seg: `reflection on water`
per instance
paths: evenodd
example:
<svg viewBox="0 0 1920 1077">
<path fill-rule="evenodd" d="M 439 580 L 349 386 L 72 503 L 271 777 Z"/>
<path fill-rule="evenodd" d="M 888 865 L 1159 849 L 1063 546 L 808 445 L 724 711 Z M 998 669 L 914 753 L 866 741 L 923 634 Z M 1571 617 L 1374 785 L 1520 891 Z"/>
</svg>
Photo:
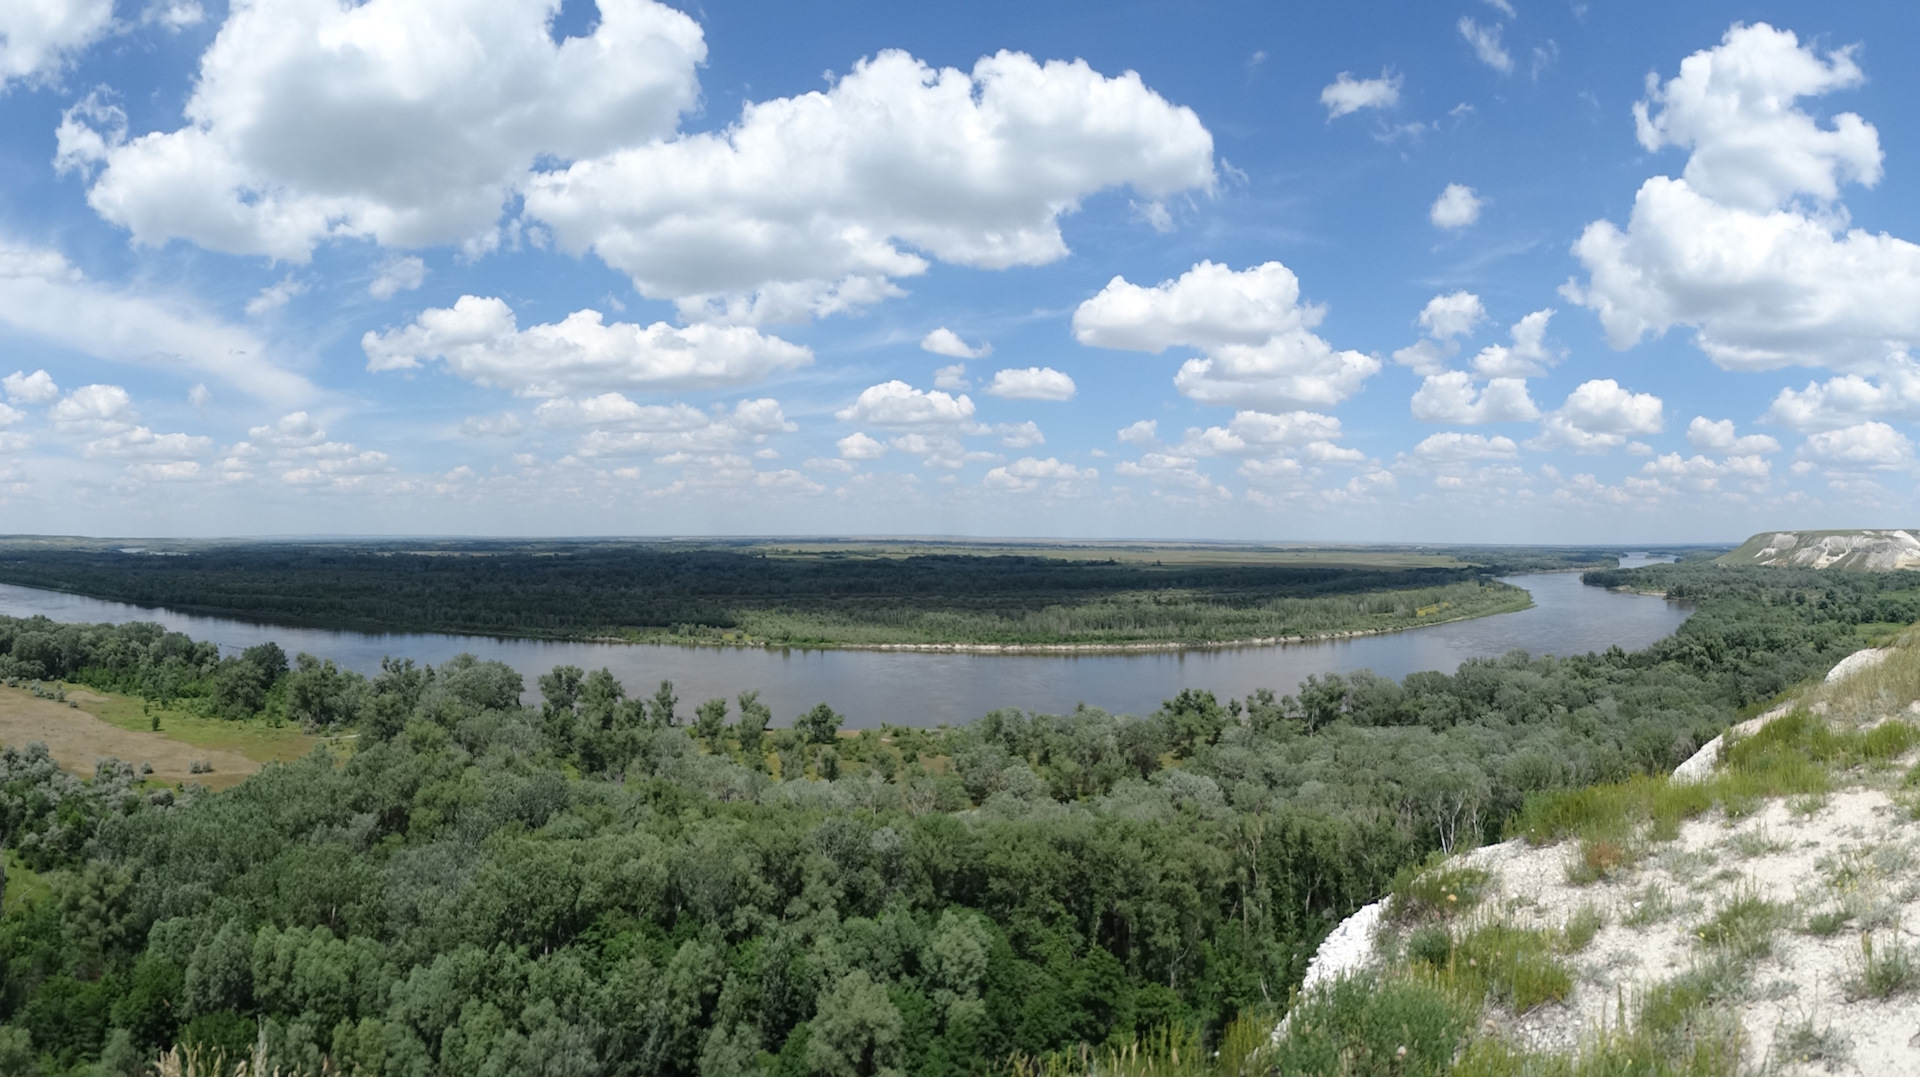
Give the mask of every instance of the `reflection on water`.
<svg viewBox="0 0 1920 1077">
<path fill-rule="evenodd" d="M 1396 678 L 1421 670 L 1451 671 L 1466 659 L 1501 655 L 1513 650 L 1568 655 L 1619 647 L 1635 651 L 1672 632 L 1688 616 L 1685 606 L 1654 597 L 1618 594 L 1583 586 L 1574 572 L 1508 577 L 1531 592 L 1535 606 L 1528 610 L 1410 631 L 1343 641 L 1222 650 L 1113 655 L 982 655 L 780 650 L 526 641 L 437 634 L 375 634 L 281 627 L 178 613 L 0 584 L 0 614 L 17 617 L 41 615 L 63 622 L 151 621 L 219 645 L 228 653 L 272 639 L 292 655 L 304 651 L 372 675 L 385 654 L 437 664 L 465 651 L 520 670 L 531 690 L 536 676 L 560 664 L 609 669 L 636 695 L 669 678 L 688 711 L 700 700 L 758 688 L 781 724 L 822 700 L 844 713 L 853 729 L 888 723 L 926 726 L 967 722 L 999 706 L 1058 713 L 1082 702 L 1120 712 L 1147 713 L 1183 688 L 1209 689 L 1225 700 L 1263 688 L 1289 693 L 1308 675 L 1369 669 Z M 1625 567 L 1672 558 L 1622 558 Z"/>
</svg>

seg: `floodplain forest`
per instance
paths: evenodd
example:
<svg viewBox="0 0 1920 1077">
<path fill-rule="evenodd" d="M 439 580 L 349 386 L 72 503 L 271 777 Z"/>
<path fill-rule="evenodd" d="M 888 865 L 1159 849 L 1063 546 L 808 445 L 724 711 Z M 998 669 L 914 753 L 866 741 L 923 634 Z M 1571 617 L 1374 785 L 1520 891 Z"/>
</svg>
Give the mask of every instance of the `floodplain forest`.
<svg viewBox="0 0 1920 1077">
<path fill-rule="evenodd" d="M 1920 579 L 1902 574 L 1837 574 L 1685 564 L 1589 574 L 1589 582 L 1685 596 L 1696 610 L 1676 633 L 1637 653 L 1502 657 L 1394 681 L 1360 672 L 1226 701 L 1188 690 L 1149 715 L 992 713 L 962 728 L 841 731 L 831 706 L 775 717 L 753 694 L 696 702 L 564 666 L 527 685 L 507 667 L 463 657 L 431 669 L 393 658 L 371 679 L 264 647 L 233 657 L 152 625 L 94 626 L 0 619 L 0 677 L 145 696 L 240 722 L 287 721 L 356 734 L 356 750 L 274 765 L 225 791 L 147 785 L 131 760 L 76 778 L 34 744 L 0 750 L 0 835 L 7 851 L 0 910 L 0 1073 L 135 1074 L 167 1048 L 265 1058 L 288 1073 L 413 1077 L 492 1075 L 959 1075 L 1068 1070 L 1094 1053 L 1186 1044 L 1188 1060 L 1282 1011 L 1323 935 L 1432 852 L 1496 838 L 1533 797 L 1668 769 L 1710 737 L 1891 627 L 1920 620 Z"/>
<path fill-rule="evenodd" d="M 643 543 L 207 544 L 160 551 L 13 543 L 0 545 L 0 581 L 185 612 L 340 629 L 811 647 L 901 644 L 1083 645 L 1186 644 L 1397 629 L 1526 608 L 1527 593 L 1493 578 L 1518 568 L 1583 566 L 1599 560 L 1595 551 L 1501 551 L 1496 562 L 1425 565 L 1387 557 L 1377 564 L 1159 563 L 1132 560 L 937 553 L 901 557 L 857 556 L 842 551 L 770 556 L 765 551 Z"/>
</svg>

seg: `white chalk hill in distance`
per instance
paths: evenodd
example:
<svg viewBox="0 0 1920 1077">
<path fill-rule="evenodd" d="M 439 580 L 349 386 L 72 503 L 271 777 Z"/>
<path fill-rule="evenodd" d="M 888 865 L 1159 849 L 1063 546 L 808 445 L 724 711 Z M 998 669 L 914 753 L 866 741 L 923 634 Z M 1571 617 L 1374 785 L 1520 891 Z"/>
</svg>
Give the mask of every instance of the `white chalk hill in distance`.
<svg viewBox="0 0 1920 1077">
<path fill-rule="evenodd" d="M 1891 571 L 1899 569 L 1920 569 L 1920 528 L 1908 529 L 1868 529 L 1764 532 L 1753 536 L 1736 549 L 1717 560 L 1724 564 L 1876 571 Z"/>
</svg>

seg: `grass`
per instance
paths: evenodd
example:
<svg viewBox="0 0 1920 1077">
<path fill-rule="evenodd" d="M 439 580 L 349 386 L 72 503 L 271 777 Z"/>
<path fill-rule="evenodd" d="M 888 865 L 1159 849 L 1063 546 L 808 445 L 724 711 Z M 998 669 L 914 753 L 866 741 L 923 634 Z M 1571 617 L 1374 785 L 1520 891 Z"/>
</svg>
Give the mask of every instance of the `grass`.
<svg viewBox="0 0 1920 1077">
<path fill-rule="evenodd" d="M 1819 1025 L 1810 1015 L 1794 1025 L 1776 1033 L 1773 1052 L 1777 1058 L 1810 1065 L 1820 1065 L 1830 1070 L 1846 1061 L 1851 1051 L 1851 1045 L 1845 1035 L 1832 1027 Z"/>
<path fill-rule="evenodd" d="M 1484 896 L 1489 877 L 1487 871 L 1460 866 L 1446 866 L 1443 854 L 1436 853 L 1421 865 L 1402 868 L 1391 885 L 1389 913 L 1396 920 L 1405 921 L 1435 917 L 1449 918 L 1477 906 Z"/>
<path fill-rule="evenodd" d="M 1275 1017 L 1264 1009 L 1245 1010 L 1225 1028 L 1210 1051 L 1187 1026 L 1168 1026 L 1133 1038 L 1124 1045 L 1093 1046 L 1086 1044 L 1039 1056 L 1016 1054 L 1006 1061 L 1005 1071 L 1013 1077 L 1077 1077 L 1094 1072 L 1110 1077 L 1246 1077 L 1267 1071 Z"/>
<path fill-rule="evenodd" d="M 1631 927 L 1648 926 L 1670 920 L 1679 910 L 1664 887 L 1649 883 L 1633 899 L 1629 910 L 1622 918 L 1623 925 Z"/>
<path fill-rule="evenodd" d="M 1561 946 L 1564 951 L 1570 953 L 1580 952 L 1589 945 L 1607 921 L 1606 913 L 1596 906 L 1589 903 L 1576 910 L 1568 919 L 1562 930 Z"/>
<path fill-rule="evenodd" d="M 1704 948 L 1729 954 L 1743 961 L 1755 960 L 1771 953 L 1775 938 L 1788 919 L 1786 906 L 1764 900 L 1753 886 L 1741 887 L 1717 907 L 1713 915 L 1695 930 L 1696 939 Z"/>
<path fill-rule="evenodd" d="M 303 758 L 325 739 L 301 731 L 297 726 L 287 725 L 276 728 L 257 722 L 236 722 L 202 716 L 181 710 L 150 707 L 138 697 L 78 688 L 83 697 L 83 709 L 118 728 L 139 732 L 151 731 L 153 714 L 160 716 L 159 733 L 168 738 L 197 748 L 234 752 L 260 763 L 289 762 Z"/>
<path fill-rule="evenodd" d="M 1804 931 L 1814 937 L 1827 938 L 1836 935 L 1853 920 L 1853 913 L 1842 906 L 1815 913 L 1807 918 Z"/>
<path fill-rule="evenodd" d="M 1883 944 L 1876 945 L 1870 932 L 1861 935 L 1861 955 L 1853 962 L 1849 976 L 1841 985 L 1850 1002 L 1865 999 L 1884 999 L 1913 990 L 1920 985 L 1920 964 L 1916 963 L 1914 951 L 1899 939 L 1896 930 Z"/>
</svg>

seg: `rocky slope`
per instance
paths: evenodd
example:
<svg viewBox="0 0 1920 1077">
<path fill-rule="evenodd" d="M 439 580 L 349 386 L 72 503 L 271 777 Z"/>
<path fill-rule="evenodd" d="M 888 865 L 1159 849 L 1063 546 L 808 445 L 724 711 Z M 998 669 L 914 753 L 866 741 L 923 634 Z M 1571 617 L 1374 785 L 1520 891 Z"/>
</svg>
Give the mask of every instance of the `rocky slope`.
<svg viewBox="0 0 1920 1077">
<path fill-rule="evenodd" d="M 1717 560 L 1727 564 L 1753 564 L 1781 567 L 1837 568 L 1873 571 L 1920 568 L 1920 529 L 1900 530 L 1861 529 L 1834 531 L 1785 531 L 1761 533 L 1750 538 L 1738 548 Z"/>
</svg>

